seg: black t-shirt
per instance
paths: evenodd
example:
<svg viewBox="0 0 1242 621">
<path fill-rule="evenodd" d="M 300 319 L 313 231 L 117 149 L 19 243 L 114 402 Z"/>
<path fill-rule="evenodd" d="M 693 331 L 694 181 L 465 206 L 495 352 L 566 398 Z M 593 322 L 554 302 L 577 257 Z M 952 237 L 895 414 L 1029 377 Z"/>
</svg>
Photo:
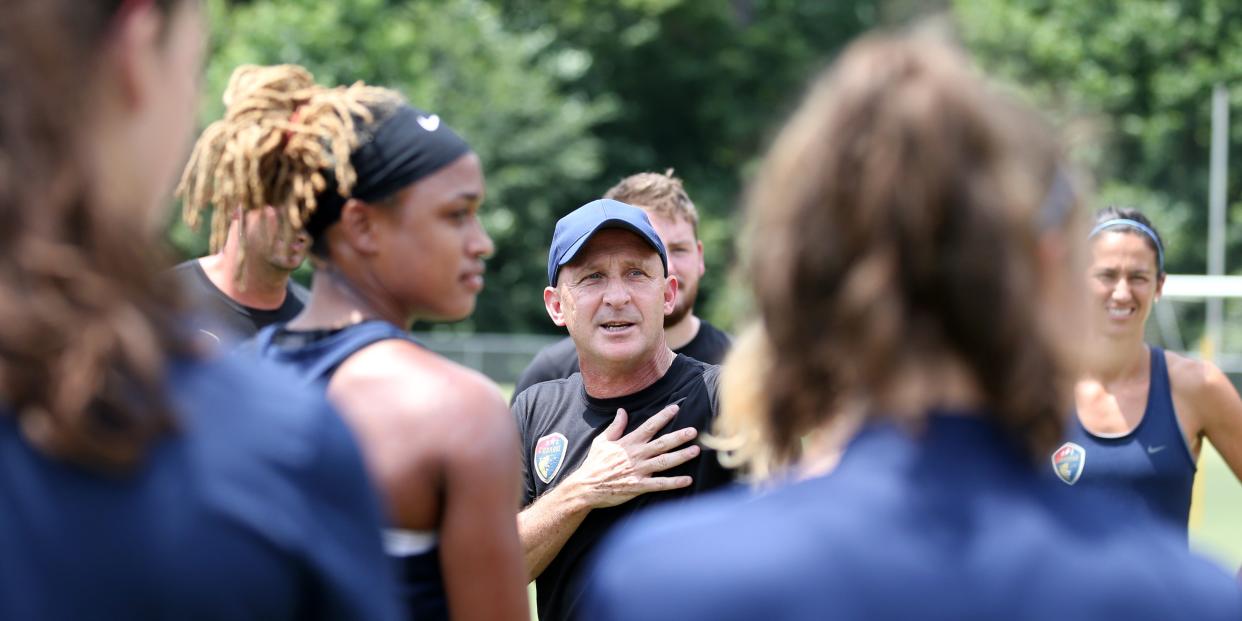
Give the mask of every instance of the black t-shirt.
<svg viewBox="0 0 1242 621">
<path fill-rule="evenodd" d="M 519 377 L 512 394 L 514 399 L 532 385 L 549 380 L 566 378 L 579 371 L 579 361 L 575 345 L 571 338 L 566 337 L 539 351 Z M 720 365 L 732 344 L 729 336 L 706 321 L 701 319 L 699 330 L 693 339 L 674 352 L 711 365 Z"/>
<path fill-rule="evenodd" d="M 703 433 L 709 431 L 717 410 L 719 368 L 679 354 L 665 375 L 650 386 L 634 394 L 612 399 L 598 399 L 587 396 L 579 373 L 568 378 L 541 383 L 518 396 L 512 408 L 523 445 L 524 486 L 523 499 L 524 508 L 579 467 L 589 451 L 592 440 L 613 421 L 617 408 L 624 408 L 629 416 L 625 433 L 629 433 L 666 406 L 675 403 L 681 406 L 674 420 L 656 436 L 691 426 Z M 626 521 L 633 513 L 650 505 L 683 498 L 730 483 L 733 474 L 720 465 L 715 451 L 704 448 L 698 457 L 656 476 L 692 476 L 693 483 L 689 488 L 641 495 L 615 507 L 592 510 L 536 581 L 539 619 L 549 621 L 571 618 L 582 591 L 575 582 L 587 558 L 607 532 Z"/>
<path fill-rule="evenodd" d="M 169 273 L 174 282 L 189 294 L 193 308 L 203 324 L 198 329 L 226 344 L 236 344 L 254 336 L 262 328 L 275 323 L 287 322 L 301 312 L 309 295 L 307 289 L 291 279 L 288 281 L 285 299 L 281 306 L 275 309 L 258 309 L 240 304 L 214 285 L 196 258 L 175 266 Z"/>
</svg>

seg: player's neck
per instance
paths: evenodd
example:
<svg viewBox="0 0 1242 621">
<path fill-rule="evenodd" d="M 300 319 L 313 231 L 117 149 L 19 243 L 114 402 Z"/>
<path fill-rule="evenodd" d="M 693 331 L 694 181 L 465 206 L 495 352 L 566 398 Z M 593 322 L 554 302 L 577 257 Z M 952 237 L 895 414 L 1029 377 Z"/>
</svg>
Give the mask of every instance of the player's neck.
<svg viewBox="0 0 1242 621">
<path fill-rule="evenodd" d="M 1149 355 L 1146 343 L 1140 339 L 1114 339 L 1102 336 L 1091 349 L 1084 374 L 1086 378 L 1098 381 L 1105 385 L 1118 381 L 1130 379 L 1145 373 Z"/>
<path fill-rule="evenodd" d="M 238 250 L 227 245 L 220 253 L 199 259 L 200 264 L 209 279 L 220 291 L 238 303 L 251 308 L 270 310 L 279 308 L 285 301 L 290 272 L 276 270 L 264 262 L 250 256 L 244 266 L 239 266 Z"/>
<path fill-rule="evenodd" d="M 673 350 L 678 350 L 684 347 L 694 339 L 697 335 L 701 326 L 701 320 L 691 312 L 685 315 L 682 319 L 672 326 L 665 326 L 665 335 L 669 348 Z"/>
<path fill-rule="evenodd" d="M 288 323 L 289 329 L 298 330 L 337 329 L 372 319 L 380 319 L 401 327 L 408 327 L 411 320 L 392 300 L 387 300 L 382 296 L 366 294 L 375 288 L 358 285 L 341 272 L 331 263 L 317 264 L 309 299 L 302 312 Z"/>
<path fill-rule="evenodd" d="M 671 366 L 675 355 L 665 343 L 661 343 L 652 354 L 640 361 L 616 364 L 580 357 L 580 368 L 585 389 L 589 396 L 600 399 L 615 398 L 634 394 L 650 386 L 663 377 Z"/>
</svg>

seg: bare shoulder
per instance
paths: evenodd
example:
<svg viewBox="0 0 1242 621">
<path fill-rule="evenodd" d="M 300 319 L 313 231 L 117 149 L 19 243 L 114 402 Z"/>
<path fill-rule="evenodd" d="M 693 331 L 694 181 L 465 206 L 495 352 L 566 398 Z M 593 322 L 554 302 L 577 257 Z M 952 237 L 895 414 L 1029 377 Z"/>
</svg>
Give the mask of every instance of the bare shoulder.
<svg viewBox="0 0 1242 621">
<path fill-rule="evenodd" d="M 442 421 L 452 426 L 469 425 L 472 419 L 508 415 L 508 409 L 498 387 L 485 376 L 411 342 L 392 339 L 375 343 L 357 352 L 341 366 L 333 377 L 331 389 L 334 393 L 365 395 L 367 400 L 391 412 L 399 412 L 424 424 L 434 425 Z"/>
<path fill-rule="evenodd" d="M 1196 415 L 1210 415 L 1222 408 L 1233 408 L 1242 406 L 1235 388 L 1226 375 L 1213 363 L 1166 351 L 1165 355 L 1172 391 L 1178 400 L 1191 405 L 1195 410 Z"/>
</svg>

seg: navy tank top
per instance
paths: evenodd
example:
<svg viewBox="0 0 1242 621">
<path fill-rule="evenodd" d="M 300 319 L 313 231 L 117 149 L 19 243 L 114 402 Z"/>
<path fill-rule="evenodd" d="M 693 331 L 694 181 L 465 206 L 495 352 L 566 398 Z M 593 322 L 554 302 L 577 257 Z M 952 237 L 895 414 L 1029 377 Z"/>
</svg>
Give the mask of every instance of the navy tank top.
<svg viewBox="0 0 1242 621">
<path fill-rule="evenodd" d="M 1150 346 L 1151 368 L 1146 408 L 1139 423 L 1131 432 L 1117 437 L 1098 436 L 1085 429 L 1075 411 L 1067 432 L 1068 439 L 1052 456 L 1053 469 L 1059 479 L 1070 485 L 1100 489 L 1120 502 L 1132 502 L 1135 497 L 1148 507 L 1156 517 L 1186 535 L 1196 464 L 1176 417 L 1164 352 L 1160 347 Z"/>
<path fill-rule="evenodd" d="M 266 327 L 254 337 L 253 349 L 261 357 L 275 361 L 292 369 L 308 384 L 326 391 L 327 383 L 343 362 L 355 353 L 376 342 L 393 339 L 405 340 L 420 345 L 408 332 L 386 321 L 372 320 L 333 330 L 294 331 L 285 329 L 283 324 Z M 401 593 L 410 619 L 448 619 L 448 613 L 436 533 L 389 528 L 384 533 L 385 548 L 390 558 L 396 563 L 401 581 Z"/>
</svg>

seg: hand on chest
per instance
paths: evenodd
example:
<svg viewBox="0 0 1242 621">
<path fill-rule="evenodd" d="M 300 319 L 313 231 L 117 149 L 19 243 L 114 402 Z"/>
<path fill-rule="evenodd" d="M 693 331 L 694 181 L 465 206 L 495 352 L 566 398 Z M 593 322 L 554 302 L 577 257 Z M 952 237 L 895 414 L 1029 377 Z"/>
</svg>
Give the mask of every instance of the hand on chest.
<svg viewBox="0 0 1242 621">
<path fill-rule="evenodd" d="M 555 487 L 563 478 L 576 470 L 588 456 L 593 442 L 615 421 L 616 411 L 607 412 L 601 409 L 583 406 L 576 411 L 551 421 L 541 430 L 531 449 L 530 461 L 537 487 L 544 489 Z M 642 404 L 632 412 L 628 408 L 622 437 L 633 439 L 639 435 L 655 440 L 677 431 L 692 428 L 700 433 L 708 429 L 710 416 L 695 399 L 678 396 L 671 400 L 663 400 Z M 665 407 L 677 403 L 678 409 L 671 421 L 661 425 L 652 433 L 643 431 L 644 425 L 660 424 L 653 420 Z"/>
</svg>

